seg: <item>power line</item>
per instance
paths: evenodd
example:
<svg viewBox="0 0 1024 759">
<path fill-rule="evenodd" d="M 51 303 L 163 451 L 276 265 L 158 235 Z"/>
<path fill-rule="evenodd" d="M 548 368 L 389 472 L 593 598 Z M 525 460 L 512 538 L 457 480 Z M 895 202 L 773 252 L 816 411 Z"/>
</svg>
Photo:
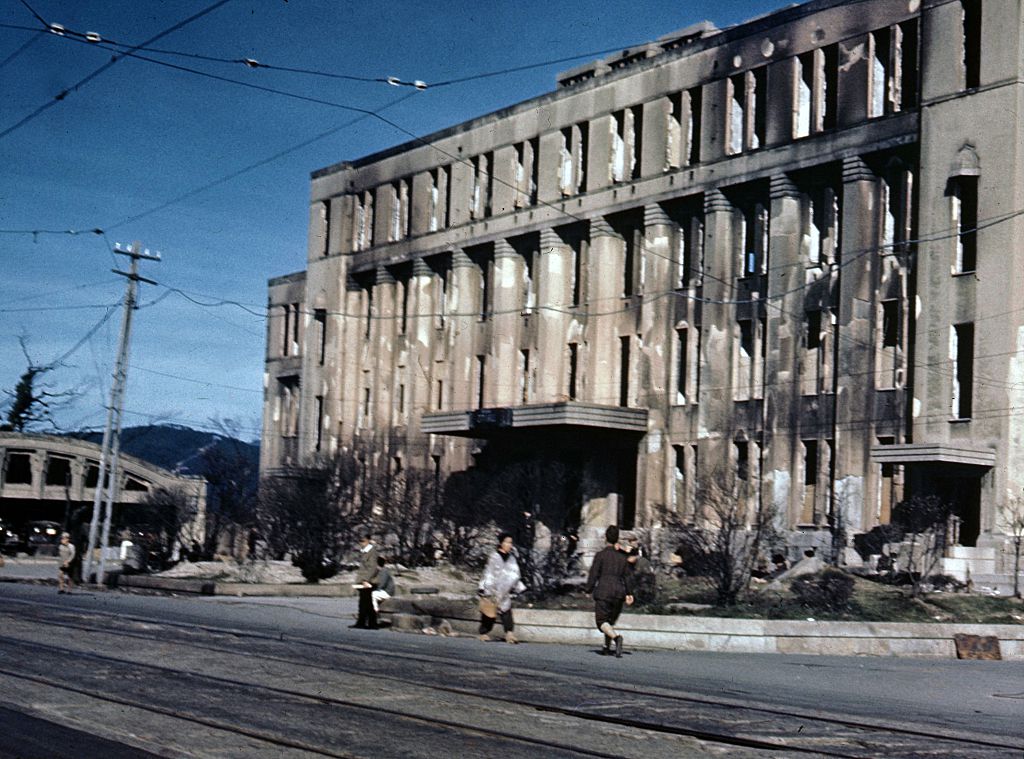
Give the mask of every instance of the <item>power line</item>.
<svg viewBox="0 0 1024 759">
<path fill-rule="evenodd" d="M 0 69 L 3 69 L 47 33 L 43 31 L 38 31 L 24 43 L 9 55 L 2 61 L 0 61 Z"/>
<path fill-rule="evenodd" d="M 39 116 L 50 108 L 62 101 L 70 94 L 77 91 L 109 69 L 125 57 L 133 57 L 136 51 L 186 26 L 231 1 L 232 0 L 219 0 L 215 3 L 153 36 L 136 46 L 121 54 L 116 54 L 107 62 L 74 84 L 62 90 L 51 99 L 28 114 L 14 124 L 0 132 L 0 139 L 4 138 Z M 48 30 L 56 31 L 53 25 L 47 22 L 29 6 L 25 0 L 20 0 Z"/>
<path fill-rule="evenodd" d="M 263 395 L 263 391 L 258 389 L 231 385 L 192 378 L 175 374 L 140 367 L 133 364 L 131 368 L 141 372 L 167 378 L 174 379 L 210 387 L 215 387 Z"/>
</svg>

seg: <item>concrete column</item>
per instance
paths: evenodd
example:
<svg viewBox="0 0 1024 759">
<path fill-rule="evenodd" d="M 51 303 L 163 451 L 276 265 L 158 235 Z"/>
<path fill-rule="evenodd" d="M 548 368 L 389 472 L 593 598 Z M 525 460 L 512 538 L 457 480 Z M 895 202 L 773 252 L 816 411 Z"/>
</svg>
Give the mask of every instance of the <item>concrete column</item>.
<svg viewBox="0 0 1024 759">
<path fill-rule="evenodd" d="M 800 361 L 805 326 L 803 316 L 805 291 L 799 287 L 804 284 L 806 268 L 801 258 L 801 198 L 796 186 L 784 173 L 773 177 L 770 182 L 771 214 L 770 231 L 771 271 L 768 294 L 786 293 L 777 299 L 771 300 L 766 312 L 768 345 L 766 354 L 764 406 L 764 462 L 763 471 L 764 505 L 777 509 L 777 524 L 792 528 L 799 522 L 801 506 L 800 431 L 799 427 L 801 406 Z"/>
<path fill-rule="evenodd" d="M 345 286 L 341 302 L 344 315 L 340 318 L 338 343 L 340 354 L 349 358 L 339 363 L 339 394 L 340 410 L 338 436 L 340 446 L 352 446 L 354 439 L 354 434 L 359 411 L 360 395 L 362 391 L 362 364 L 366 354 L 365 323 L 365 298 L 369 295 L 350 274 L 345 281 Z"/>
<path fill-rule="evenodd" d="M 435 299 L 438 277 L 421 258 L 413 261 L 412 274 L 408 285 L 410 289 L 410 323 L 407 335 L 407 357 L 405 377 L 407 425 L 412 433 L 418 433 L 422 413 L 432 410 L 431 396 L 434 385 L 432 351 L 432 345 L 438 313 L 440 308 Z"/>
<path fill-rule="evenodd" d="M 848 533 L 860 532 L 872 523 L 877 498 L 874 465 L 870 464 L 870 447 L 875 441 L 875 426 L 871 421 L 875 416 L 874 367 L 875 284 L 878 253 L 865 252 L 878 244 L 878 224 L 864 221 L 877 219 L 876 176 L 859 156 L 843 160 L 842 251 L 840 260 L 843 265 L 840 286 L 842 308 L 838 316 L 836 340 L 838 341 L 835 451 L 836 502 L 844 504 Z M 863 475 L 870 471 L 867 484 Z"/>
<path fill-rule="evenodd" d="M 475 386 L 473 388 L 473 375 L 476 358 L 475 337 L 480 306 L 481 271 L 463 251 L 455 250 L 452 255 L 452 267 L 450 283 L 450 298 L 451 310 L 449 348 L 449 372 L 447 386 L 443 388 L 444 401 L 443 406 L 445 410 L 476 408 Z M 438 391 L 435 382 L 434 395 Z"/>
<path fill-rule="evenodd" d="M 624 241 L 604 217 L 595 217 L 590 224 L 590 246 L 587 264 L 588 274 L 586 345 L 586 356 L 582 357 L 584 386 L 579 390 L 581 400 L 606 405 L 617 405 L 619 400 L 619 342 L 617 329 L 618 313 L 622 306 L 622 289 L 624 258 Z"/>
<path fill-rule="evenodd" d="M 672 245 L 674 225 L 662 205 L 655 203 L 644 206 L 644 241 L 641 264 L 644 274 L 644 296 L 641 306 L 639 325 L 640 342 L 638 354 L 639 364 L 636 374 L 639 380 L 637 397 L 641 406 L 648 409 L 648 434 L 638 450 L 637 471 L 638 490 L 636 515 L 638 524 L 649 524 L 653 516 L 652 510 L 655 504 L 666 505 L 670 503 L 668 467 L 673 464 L 667 434 L 672 395 L 668 392 L 672 377 L 672 362 L 674 343 L 673 299 L 675 262 Z"/>
<path fill-rule="evenodd" d="M 400 291 L 394 278 L 385 267 L 378 266 L 375 273 L 374 296 L 374 318 L 371 327 L 371 346 L 373 363 L 370 367 L 370 380 L 372 411 L 372 429 L 377 432 L 382 432 L 390 426 L 393 395 L 394 361 L 395 338 L 397 333 L 397 317 L 396 296 Z"/>
<path fill-rule="evenodd" d="M 565 393 L 567 370 L 565 358 L 569 315 L 567 311 L 571 297 L 572 262 L 569 246 L 553 229 L 543 229 L 540 234 L 540 256 L 536 265 L 538 277 L 537 286 L 537 351 L 534 391 L 536 403 L 549 403 L 561 400 Z"/>
<path fill-rule="evenodd" d="M 702 308 L 701 379 L 698 410 L 698 434 L 708 441 L 702 448 L 700 462 L 702 473 L 717 473 L 719 477 L 731 474 L 728 445 L 730 432 L 728 421 L 733 415 L 733 356 L 735 349 L 735 304 L 728 302 L 735 299 L 735 265 L 737 256 L 734 250 L 734 207 L 720 190 L 710 190 L 705 195 L 705 273 L 703 296 L 706 300 Z M 713 434 L 725 441 L 725 446 L 716 444 L 712 439 Z"/>
<path fill-rule="evenodd" d="M 494 311 L 491 328 L 491 348 L 487 363 L 485 396 L 489 398 L 488 405 L 506 406 L 520 404 L 522 399 L 518 396 L 519 378 L 518 374 L 520 335 L 524 303 L 524 285 L 525 263 L 523 258 L 507 240 L 499 239 L 494 245 L 494 262 L 493 293 Z"/>
</svg>

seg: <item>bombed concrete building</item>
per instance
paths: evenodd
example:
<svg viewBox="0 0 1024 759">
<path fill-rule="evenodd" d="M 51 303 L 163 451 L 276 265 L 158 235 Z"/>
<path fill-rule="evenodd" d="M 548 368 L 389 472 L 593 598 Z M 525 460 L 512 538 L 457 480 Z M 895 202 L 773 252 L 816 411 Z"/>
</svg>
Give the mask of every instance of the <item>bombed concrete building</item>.
<svg viewBox="0 0 1024 759">
<path fill-rule="evenodd" d="M 1024 345 L 1021 128 L 1024 20 L 1017 0 L 814 0 L 722 31 L 705 22 L 560 75 L 553 92 L 375 154 L 313 172 L 306 271 L 270 280 L 263 470 L 362 444 L 395 467 L 417 467 L 445 473 L 473 466 L 483 458 L 532 454 L 570 461 L 583 472 L 583 525 L 647 524 L 662 507 L 693 515 L 708 481 L 718 482 L 755 508 L 771 507 L 794 547 L 825 544 L 830 520 L 841 519 L 851 535 L 888 521 L 892 505 L 909 494 L 937 492 L 959 504 L 961 557 L 989 562 L 1004 544 L 1006 507 L 1024 488 Z"/>
</svg>

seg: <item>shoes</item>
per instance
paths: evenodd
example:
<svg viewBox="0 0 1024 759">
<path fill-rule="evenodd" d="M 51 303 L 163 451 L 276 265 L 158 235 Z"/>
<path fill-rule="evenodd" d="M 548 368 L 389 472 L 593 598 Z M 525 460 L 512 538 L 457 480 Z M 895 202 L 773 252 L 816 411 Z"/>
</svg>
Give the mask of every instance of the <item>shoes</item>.
<svg viewBox="0 0 1024 759">
<path fill-rule="evenodd" d="M 363 624 L 356 623 L 356 624 L 351 625 L 350 624 L 349 629 L 367 629 L 367 626 Z"/>
<path fill-rule="evenodd" d="M 505 638 L 505 642 L 512 644 L 518 644 L 519 642 L 516 636 L 511 632 L 507 632 Z"/>
<path fill-rule="evenodd" d="M 623 639 L 621 635 L 617 635 L 614 640 L 615 658 L 622 658 L 622 653 Z"/>
<path fill-rule="evenodd" d="M 489 635 L 485 634 L 481 634 L 478 636 L 480 641 L 485 642 L 489 642 L 490 638 Z"/>
</svg>

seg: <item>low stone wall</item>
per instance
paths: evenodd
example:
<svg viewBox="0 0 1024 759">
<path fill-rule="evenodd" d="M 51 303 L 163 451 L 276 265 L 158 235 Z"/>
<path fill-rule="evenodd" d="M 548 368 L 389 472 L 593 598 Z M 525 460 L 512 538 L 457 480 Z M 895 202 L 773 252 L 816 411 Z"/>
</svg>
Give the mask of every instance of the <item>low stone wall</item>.
<svg viewBox="0 0 1024 759">
<path fill-rule="evenodd" d="M 1024 659 L 1024 625 L 1002 625 L 759 620 L 681 616 L 632 614 L 626 611 L 616 626 L 626 637 L 630 646 L 674 650 L 743 653 L 764 653 L 927 657 L 956 658 L 954 635 L 958 633 L 998 637 L 1003 659 Z M 514 610 L 517 636 L 523 641 L 601 645 L 601 633 L 595 628 L 593 614 L 585 611 L 556 611 L 518 608 Z M 382 608 L 384 619 L 390 618 L 397 629 L 412 629 L 427 625 L 435 626 L 445 618 L 457 632 L 475 633 L 478 614 L 475 602 L 438 599 L 402 599 L 388 600 Z"/>
<path fill-rule="evenodd" d="M 119 575 L 117 583 L 118 587 L 141 588 L 182 593 L 191 593 L 203 595 L 232 596 L 336 597 L 346 597 L 356 595 L 349 584 L 336 583 L 324 584 L 240 583 L 220 582 L 208 580 L 169 578 L 146 575 Z"/>
</svg>

